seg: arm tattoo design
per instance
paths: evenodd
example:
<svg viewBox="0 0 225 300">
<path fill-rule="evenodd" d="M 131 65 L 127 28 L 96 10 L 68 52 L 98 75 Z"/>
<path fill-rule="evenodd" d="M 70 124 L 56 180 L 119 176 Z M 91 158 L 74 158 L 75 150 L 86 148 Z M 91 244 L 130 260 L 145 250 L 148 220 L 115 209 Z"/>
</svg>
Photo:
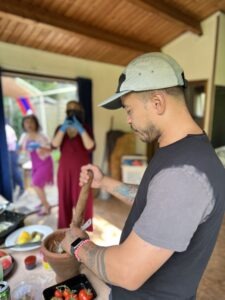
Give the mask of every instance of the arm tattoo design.
<svg viewBox="0 0 225 300">
<path fill-rule="evenodd" d="M 85 253 L 85 258 L 81 260 L 84 261 L 85 265 L 91 270 L 101 279 L 105 282 L 112 284 L 114 283 L 109 279 L 106 271 L 105 260 L 105 253 L 107 249 L 108 248 L 98 246 L 92 243 L 88 243 L 88 244 L 83 246 L 83 249 L 86 250 Z"/>
<path fill-rule="evenodd" d="M 114 189 L 114 192 L 120 194 L 121 196 L 126 198 L 129 202 L 133 203 L 135 197 L 137 192 L 137 186 L 129 184 L 122 184 L 120 185 Z"/>
</svg>

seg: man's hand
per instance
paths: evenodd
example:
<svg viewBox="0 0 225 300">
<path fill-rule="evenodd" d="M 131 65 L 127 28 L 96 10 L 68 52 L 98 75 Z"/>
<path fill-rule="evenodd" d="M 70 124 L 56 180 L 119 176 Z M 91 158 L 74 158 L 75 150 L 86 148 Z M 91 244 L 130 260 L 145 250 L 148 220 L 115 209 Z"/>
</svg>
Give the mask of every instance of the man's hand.
<svg viewBox="0 0 225 300">
<path fill-rule="evenodd" d="M 84 166 L 82 166 L 81 169 L 79 181 L 79 185 L 82 186 L 86 183 L 88 182 L 89 178 L 88 170 L 91 170 L 93 173 L 93 178 L 91 186 L 93 188 L 99 188 L 101 187 L 101 183 L 104 177 L 104 175 L 100 169 L 100 168 L 94 165 L 90 164 Z"/>
<path fill-rule="evenodd" d="M 62 240 L 61 244 L 63 248 L 67 253 L 71 254 L 71 243 L 75 241 L 78 238 L 89 238 L 88 234 L 84 231 L 77 227 L 71 226 L 70 229 L 67 230 L 65 234 L 65 238 Z"/>
</svg>

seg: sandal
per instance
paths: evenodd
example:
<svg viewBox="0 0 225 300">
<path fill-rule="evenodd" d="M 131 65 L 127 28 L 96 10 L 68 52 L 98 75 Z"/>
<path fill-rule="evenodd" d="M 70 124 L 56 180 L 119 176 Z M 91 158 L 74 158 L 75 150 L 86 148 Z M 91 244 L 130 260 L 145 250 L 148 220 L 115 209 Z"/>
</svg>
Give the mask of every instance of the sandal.
<svg viewBox="0 0 225 300">
<path fill-rule="evenodd" d="M 43 216 L 51 214 L 50 213 L 51 207 L 50 207 L 47 209 L 42 206 L 42 208 L 38 211 L 37 215 L 38 213 L 38 216 Z"/>
</svg>

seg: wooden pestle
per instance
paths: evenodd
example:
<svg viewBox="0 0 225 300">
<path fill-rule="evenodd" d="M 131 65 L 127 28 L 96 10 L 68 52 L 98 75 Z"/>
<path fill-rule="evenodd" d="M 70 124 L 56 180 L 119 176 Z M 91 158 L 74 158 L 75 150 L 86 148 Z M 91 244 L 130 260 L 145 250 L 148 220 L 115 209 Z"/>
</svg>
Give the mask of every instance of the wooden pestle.
<svg viewBox="0 0 225 300">
<path fill-rule="evenodd" d="M 73 207 L 73 215 L 71 223 L 70 227 L 71 226 L 81 227 L 84 217 L 85 209 L 86 209 L 86 205 L 88 197 L 89 191 L 93 178 L 93 172 L 90 170 L 88 170 L 89 179 L 88 182 L 83 185 L 80 191 L 80 192 L 76 206 L 77 207 Z"/>
<path fill-rule="evenodd" d="M 80 262 L 77 261 L 74 256 L 71 255 L 64 251 L 61 242 L 65 236 L 65 228 L 63 229 L 59 229 L 49 235 L 43 240 L 42 245 L 42 252 L 46 260 L 50 265 L 56 274 L 56 282 L 59 283 L 63 281 L 73 277 L 79 274 L 80 270 Z M 89 178 L 88 182 L 82 186 L 78 199 L 76 207 L 73 208 L 73 217 L 70 226 L 76 226 L 81 227 L 83 220 L 87 201 L 90 187 L 93 179 L 93 172 L 90 170 L 88 170 Z"/>
</svg>

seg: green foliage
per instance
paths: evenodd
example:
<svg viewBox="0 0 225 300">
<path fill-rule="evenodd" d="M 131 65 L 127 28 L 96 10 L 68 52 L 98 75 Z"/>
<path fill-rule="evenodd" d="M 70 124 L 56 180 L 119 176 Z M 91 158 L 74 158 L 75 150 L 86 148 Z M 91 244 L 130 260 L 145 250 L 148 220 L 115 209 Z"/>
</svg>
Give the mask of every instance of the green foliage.
<svg viewBox="0 0 225 300">
<path fill-rule="evenodd" d="M 58 83 L 56 82 L 46 81 L 42 80 L 44 81 L 29 79 L 24 80 L 26 81 L 41 91 L 47 91 L 52 89 L 56 89 L 58 87 Z"/>
</svg>

